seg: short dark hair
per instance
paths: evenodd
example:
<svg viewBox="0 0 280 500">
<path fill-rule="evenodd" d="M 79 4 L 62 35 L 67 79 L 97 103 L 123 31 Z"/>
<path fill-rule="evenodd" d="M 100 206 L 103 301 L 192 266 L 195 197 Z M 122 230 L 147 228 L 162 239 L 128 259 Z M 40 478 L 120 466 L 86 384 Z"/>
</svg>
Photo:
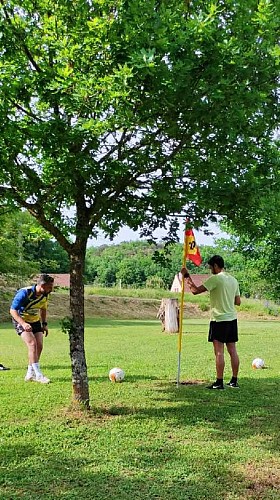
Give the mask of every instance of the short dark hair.
<svg viewBox="0 0 280 500">
<path fill-rule="evenodd" d="M 208 264 L 209 266 L 214 267 L 215 264 L 221 269 L 225 268 L 224 267 L 224 260 L 221 256 L 217 255 L 214 255 L 209 259 Z"/>
<path fill-rule="evenodd" d="M 40 274 L 37 280 L 37 284 L 39 285 L 46 284 L 50 284 L 54 282 L 54 278 L 51 276 L 47 274 Z"/>
</svg>

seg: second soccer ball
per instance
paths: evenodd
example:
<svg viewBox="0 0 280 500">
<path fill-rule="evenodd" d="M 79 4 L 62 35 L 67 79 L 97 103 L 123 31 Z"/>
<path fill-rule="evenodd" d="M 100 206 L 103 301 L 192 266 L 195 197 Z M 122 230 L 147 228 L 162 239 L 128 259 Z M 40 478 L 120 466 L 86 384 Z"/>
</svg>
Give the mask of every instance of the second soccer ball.
<svg viewBox="0 0 280 500">
<path fill-rule="evenodd" d="M 259 358 L 255 358 L 252 363 L 252 367 L 255 369 L 260 369 L 264 368 L 265 364 L 263 359 Z"/>
<path fill-rule="evenodd" d="M 125 374 L 125 373 L 121 368 L 115 367 L 116 368 L 112 368 L 109 372 L 109 378 L 111 381 L 112 382 L 121 382 L 124 380 Z"/>
</svg>

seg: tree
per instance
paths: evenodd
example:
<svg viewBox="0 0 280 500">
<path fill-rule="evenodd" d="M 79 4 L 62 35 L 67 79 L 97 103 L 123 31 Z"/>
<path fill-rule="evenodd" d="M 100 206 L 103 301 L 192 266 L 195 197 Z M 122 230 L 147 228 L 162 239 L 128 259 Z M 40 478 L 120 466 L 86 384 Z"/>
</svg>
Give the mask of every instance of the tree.
<svg viewBox="0 0 280 500">
<path fill-rule="evenodd" d="M 17 282 L 17 286 L 22 286 L 22 281 L 33 275 L 40 272 L 40 265 L 36 255 L 29 251 L 30 248 L 36 246 L 44 241 L 49 240 L 50 236 L 47 232 L 43 230 L 29 213 L 25 211 L 14 210 L 12 211 L 5 211 L 0 214 L 0 273 L 14 277 L 13 280 Z"/>
<path fill-rule="evenodd" d="M 234 273 L 240 284 L 241 292 L 243 295 L 252 296 L 269 299 L 279 300 L 280 282 L 280 266 L 279 262 L 280 254 L 279 248 L 280 240 L 278 225 L 273 227 L 271 223 L 274 216 L 272 213 L 265 227 L 264 223 L 264 212 L 261 219 L 256 218 L 255 221 L 248 221 L 247 234 L 246 232 L 241 235 L 239 231 L 228 225 L 227 228 L 233 235 L 229 241 L 226 248 L 225 245 L 221 254 L 227 253 L 227 268 Z M 262 233 L 257 230 L 251 233 L 253 225 L 263 226 Z"/>
<path fill-rule="evenodd" d="M 277 124 L 277 89 L 279 49 L 277 43 L 277 12 L 271 1 L 248 0 L 244 2 L 218 0 L 211 2 L 176 0 L 116 0 L 73 0 L 70 10 L 68 1 L 41 0 L 1 1 L 0 69 L 1 77 L 0 115 L 1 187 L 0 193 L 3 205 L 24 207 L 63 247 L 70 259 L 70 299 L 71 317 L 66 324 L 69 334 L 74 400 L 89 405 L 89 393 L 84 345 L 84 298 L 83 276 L 87 241 L 101 228 L 111 238 L 124 223 L 134 230 L 141 226 L 143 235 L 151 235 L 155 228 L 168 226 L 171 214 L 186 212 L 196 227 L 218 214 L 234 218 L 238 205 L 238 215 L 244 213 L 257 194 L 251 187 L 255 175 L 263 180 L 268 172 L 273 179 L 275 166 L 270 160 L 271 135 Z M 179 224 L 175 218 L 171 218 L 170 229 L 173 239 Z"/>
<path fill-rule="evenodd" d="M 95 284 L 101 285 L 107 287 L 111 287 L 115 285 L 116 283 L 117 263 L 114 261 L 105 258 L 100 261 L 100 258 L 98 264 L 98 265 L 96 269 L 96 275 Z"/>
<path fill-rule="evenodd" d="M 248 276 L 248 269 L 246 270 L 247 286 L 250 293 L 252 293 L 252 287 L 255 294 L 268 298 L 279 299 L 280 285 L 280 233 L 279 229 L 280 221 L 280 217 L 279 166 L 278 171 L 275 168 L 273 176 L 268 171 L 266 180 L 261 178 L 255 179 L 254 188 L 259 195 L 258 200 L 248 206 L 247 214 L 245 219 L 239 215 L 233 219 L 227 221 L 224 225 L 225 230 L 235 238 L 235 249 L 249 264 L 251 277 Z M 273 155 L 270 159 L 271 164 L 280 165 L 280 150 L 279 131 L 273 139 L 274 146 Z"/>
<path fill-rule="evenodd" d="M 24 243 L 24 253 L 34 260 L 38 262 L 40 267 L 40 271 L 46 273 L 69 273 L 69 261 L 67 253 L 63 249 L 59 244 L 48 237 L 43 239 L 37 239 L 36 241 L 28 242 Z"/>
<path fill-rule="evenodd" d="M 133 286 L 136 288 L 140 288 L 146 282 L 145 265 L 145 260 L 143 266 L 143 257 L 140 261 L 138 258 L 129 257 L 131 258 L 125 258 L 121 261 L 116 277 L 117 281 L 121 279 L 121 283 L 129 286 Z"/>
<path fill-rule="evenodd" d="M 56 273 L 63 272 L 69 272 L 69 263 L 67 254 L 57 242 L 52 240 L 50 234 L 41 227 L 28 211 L 16 210 L 4 211 L 0 216 L 0 274 L 9 275 L 9 281 L 16 282 L 17 286 L 21 286 L 29 279 L 40 272 Z"/>
</svg>

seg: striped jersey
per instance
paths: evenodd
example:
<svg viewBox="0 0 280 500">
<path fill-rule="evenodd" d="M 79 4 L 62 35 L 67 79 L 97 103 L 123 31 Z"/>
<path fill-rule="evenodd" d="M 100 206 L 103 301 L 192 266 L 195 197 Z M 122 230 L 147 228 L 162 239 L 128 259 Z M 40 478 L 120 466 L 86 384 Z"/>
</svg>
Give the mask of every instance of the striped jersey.
<svg viewBox="0 0 280 500">
<path fill-rule="evenodd" d="M 29 287 L 21 288 L 16 294 L 13 300 L 10 308 L 16 310 L 21 317 L 28 323 L 33 323 L 40 320 L 40 315 L 39 313 L 40 309 L 47 309 L 48 299 L 48 294 L 44 293 L 37 296 L 36 293 L 36 285 Z"/>
</svg>

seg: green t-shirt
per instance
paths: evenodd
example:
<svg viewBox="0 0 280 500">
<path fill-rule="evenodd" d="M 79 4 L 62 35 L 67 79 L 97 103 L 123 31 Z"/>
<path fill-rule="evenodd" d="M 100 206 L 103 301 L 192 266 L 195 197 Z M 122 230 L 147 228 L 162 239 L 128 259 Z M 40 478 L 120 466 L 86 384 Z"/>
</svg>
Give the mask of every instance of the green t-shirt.
<svg viewBox="0 0 280 500">
<path fill-rule="evenodd" d="M 210 293 L 211 319 L 218 322 L 223 321 L 231 321 L 237 318 L 237 315 L 234 303 L 235 297 L 240 295 L 239 286 L 237 280 L 232 276 L 223 271 L 215 275 L 211 275 L 203 284 Z"/>
</svg>

